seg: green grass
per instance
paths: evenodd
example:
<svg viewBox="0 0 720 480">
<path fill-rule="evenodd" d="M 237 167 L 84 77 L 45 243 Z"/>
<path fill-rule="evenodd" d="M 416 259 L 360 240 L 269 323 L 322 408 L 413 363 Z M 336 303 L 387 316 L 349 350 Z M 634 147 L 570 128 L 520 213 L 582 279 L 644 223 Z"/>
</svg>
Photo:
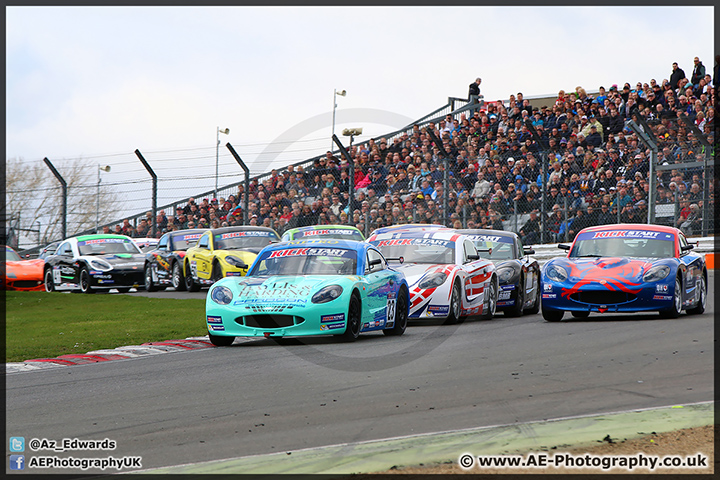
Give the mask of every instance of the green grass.
<svg viewBox="0 0 720 480">
<path fill-rule="evenodd" d="M 143 343 L 205 335 L 205 301 L 201 299 L 159 299 L 116 294 L 87 294 L 5 291 L 6 313 L 6 362 L 13 362 L 36 358 L 48 358 L 71 353 L 85 353 L 89 351 Z"/>
</svg>

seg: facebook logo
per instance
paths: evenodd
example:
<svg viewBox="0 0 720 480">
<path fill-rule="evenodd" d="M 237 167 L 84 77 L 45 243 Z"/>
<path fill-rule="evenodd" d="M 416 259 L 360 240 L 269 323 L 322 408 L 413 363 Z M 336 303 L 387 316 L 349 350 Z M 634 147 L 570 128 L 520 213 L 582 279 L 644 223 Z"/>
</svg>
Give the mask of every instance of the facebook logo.
<svg viewBox="0 0 720 480">
<path fill-rule="evenodd" d="M 25 442 L 24 437 L 10 437 L 10 445 L 9 447 L 11 452 L 24 452 L 25 446 Z"/>
<path fill-rule="evenodd" d="M 24 470 L 24 463 L 25 465 L 24 455 L 10 455 L 10 469 L 13 470 Z"/>
</svg>

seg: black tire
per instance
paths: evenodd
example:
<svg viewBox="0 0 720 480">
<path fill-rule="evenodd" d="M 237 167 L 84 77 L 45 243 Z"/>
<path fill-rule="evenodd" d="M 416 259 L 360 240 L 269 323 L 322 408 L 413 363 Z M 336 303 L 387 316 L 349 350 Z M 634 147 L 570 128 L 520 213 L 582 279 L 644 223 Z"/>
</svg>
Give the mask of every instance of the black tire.
<svg viewBox="0 0 720 480">
<path fill-rule="evenodd" d="M 46 269 L 44 274 L 45 290 L 47 292 L 52 292 L 56 289 L 55 288 L 53 280 L 53 274 L 52 269 Z"/>
<path fill-rule="evenodd" d="M 665 310 L 660 311 L 660 315 L 664 318 L 677 318 L 680 316 L 682 309 L 682 283 L 680 277 L 676 277 L 675 286 L 674 288 L 672 306 Z"/>
<path fill-rule="evenodd" d="M 186 291 L 186 286 L 181 263 L 177 261 L 173 263 L 171 272 L 172 276 L 172 285 L 176 291 Z"/>
<path fill-rule="evenodd" d="M 687 309 L 687 314 L 700 314 L 704 313 L 706 305 L 707 287 L 706 279 L 704 273 L 701 278 L 700 291 L 700 299 L 697 305 L 691 309 Z"/>
<path fill-rule="evenodd" d="M 147 292 L 153 292 L 157 291 L 157 287 L 154 283 L 152 279 L 152 268 L 150 264 L 146 264 L 144 271 L 144 279 L 145 283 L 144 287 Z"/>
<path fill-rule="evenodd" d="M 90 284 L 90 277 L 89 272 L 87 267 L 83 267 L 80 274 L 80 282 L 79 280 L 80 291 L 83 293 L 90 294 L 94 293 L 94 291 Z"/>
<path fill-rule="evenodd" d="M 402 288 L 399 293 L 396 305 L 395 316 L 395 322 L 393 327 L 388 329 L 383 330 L 384 335 L 398 336 L 402 335 L 406 330 L 408 321 L 408 294 L 406 289 Z"/>
<path fill-rule="evenodd" d="M 586 311 L 574 311 L 570 314 L 575 318 L 588 318 L 590 312 Z"/>
<path fill-rule="evenodd" d="M 553 310 L 549 310 L 542 307 L 542 315 L 544 319 L 548 322 L 558 322 L 562 320 L 564 313 L 563 311 Z"/>
<path fill-rule="evenodd" d="M 222 273 L 222 269 L 219 264 L 218 262 L 214 263 L 212 268 L 211 279 L 213 283 L 214 283 L 224 278 Z"/>
<path fill-rule="evenodd" d="M 219 336 L 208 333 L 209 341 L 215 346 L 229 346 L 233 344 L 235 337 L 233 336 Z"/>
<path fill-rule="evenodd" d="M 200 290 L 200 284 L 194 281 L 191 270 L 188 263 L 186 265 L 186 269 L 187 273 L 185 276 L 185 289 L 190 292 L 196 292 Z"/>
<path fill-rule="evenodd" d="M 357 294 L 353 293 L 350 299 L 347 318 L 346 329 L 344 333 L 339 335 L 343 340 L 350 342 L 354 341 L 358 338 L 362 325 L 362 307 L 360 299 Z"/>
<path fill-rule="evenodd" d="M 505 316 L 513 317 L 517 317 L 522 316 L 524 312 L 525 294 L 525 280 L 521 277 L 519 283 L 517 287 L 517 297 L 515 303 L 512 308 L 508 309 L 504 311 Z"/>
<path fill-rule="evenodd" d="M 456 280 L 453 286 L 451 294 L 448 317 L 444 323 L 447 325 L 456 324 L 460 320 L 461 316 L 461 291 L 459 281 Z"/>
<path fill-rule="evenodd" d="M 525 311 L 525 313 L 530 314 L 537 314 L 540 310 L 541 300 L 540 285 L 539 278 L 536 277 L 535 288 L 536 292 L 535 297 L 535 301 L 533 306 Z"/>
<path fill-rule="evenodd" d="M 484 310 L 481 318 L 486 319 L 492 319 L 496 313 L 499 287 L 497 277 L 492 277 L 490 284 L 490 292 L 488 296 L 488 306 L 487 310 Z"/>
</svg>

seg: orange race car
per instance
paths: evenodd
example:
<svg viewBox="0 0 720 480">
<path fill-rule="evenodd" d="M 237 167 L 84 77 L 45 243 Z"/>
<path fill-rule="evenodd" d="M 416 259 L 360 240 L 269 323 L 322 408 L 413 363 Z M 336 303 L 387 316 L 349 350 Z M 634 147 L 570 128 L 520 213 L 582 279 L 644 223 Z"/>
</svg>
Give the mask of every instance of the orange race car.
<svg viewBox="0 0 720 480">
<path fill-rule="evenodd" d="M 9 246 L 5 246 L 5 274 L 3 278 L 3 289 L 8 290 L 33 291 L 44 291 L 43 274 L 44 259 L 22 260 L 18 254 Z"/>
</svg>

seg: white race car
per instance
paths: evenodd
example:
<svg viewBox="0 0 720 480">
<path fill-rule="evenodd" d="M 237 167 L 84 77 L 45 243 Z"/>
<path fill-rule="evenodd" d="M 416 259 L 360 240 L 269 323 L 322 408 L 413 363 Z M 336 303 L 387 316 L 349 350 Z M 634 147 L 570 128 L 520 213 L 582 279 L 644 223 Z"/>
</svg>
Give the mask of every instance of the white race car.
<svg viewBox="0 0 720 480">
<path fill-rule="evenodd" d="M 445 318 L 447 323 L 455 323 L 462 317 L 470 315 L 480 315 L 484 318 L 491 318 L 495 313 L 498 295 L 498 280 L 493 263 L 489 260 L 480 258 L 477 248 L 468 237 L 449 229 L 408 229 L 391 231 L 370 236 L 367 241 L 377 247 L 390 263 L 401 263 L 392 267 L 404 273 L 410 290 L 410 318 Z"/>
</svg>

